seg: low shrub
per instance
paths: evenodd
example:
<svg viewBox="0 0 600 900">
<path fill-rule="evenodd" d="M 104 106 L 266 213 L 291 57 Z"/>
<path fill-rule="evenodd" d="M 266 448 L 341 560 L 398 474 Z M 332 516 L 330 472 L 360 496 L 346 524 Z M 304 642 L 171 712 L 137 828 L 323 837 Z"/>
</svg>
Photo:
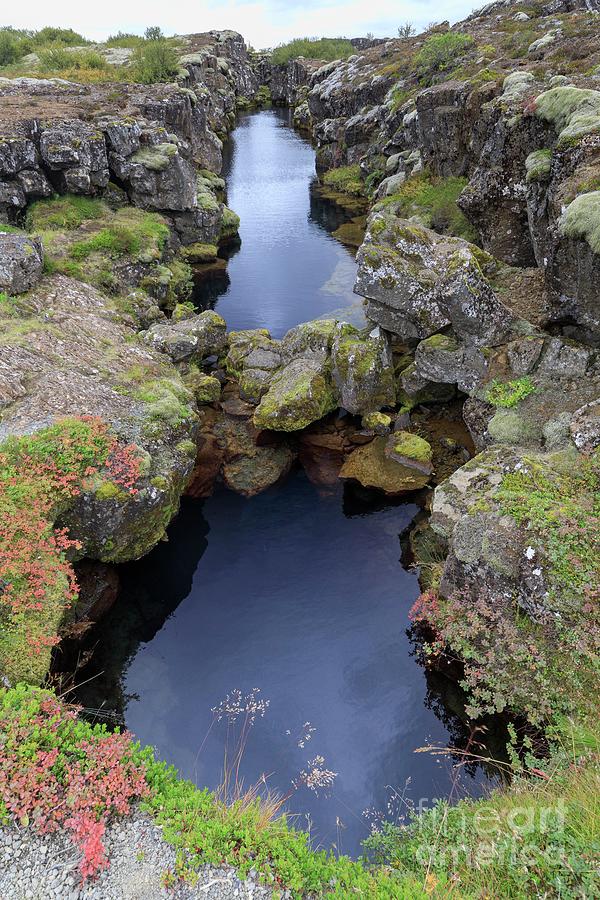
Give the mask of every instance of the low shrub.
<svg viewBox="0 0 600 900">
<path fill-rule="evenodd" d="M 329 61 L 344 59 L 354 54 L 356 50 L 349 40 L 342 38 L 298 38 L 274 48 L 271 56 L 273 64 L 280 65 L 299 57 Z"/>
<path fill-rule="evenodd" d="M 11 690 L 0 690 L 0 820 L 12 820 L 21 826 L 29 826 L 42 835 L 65 829 L 81 853 L 79 869 L 84 880 L 109 864 L 102 840 L 107 824 L 114 816 L 129 813 L 132 802 L 149 795 L 144 765 L 136 756 L 136 748 L 128 734 L 109 733 L 103 725 L 91 725 L 77 717 L 77 708 L 69 708 L 50 693 L 21 684 Z"/>
<path fill-rule="evenodd" d="M 534 383 L 529 376 L 525 376 L 508 382 L 502 382 L 498 380 L 493 381 L 487 390 L 486 397 L 489 403 L 497 407 L 504 408 L 512 408 L 516 406 L 524 399 L 536 390 Z"/>
<path fill-rule="evenodd" d="M 425 41 L 415 58 L 416 69 L 421 81 L 427 84 L 431 84 L 438 80 L 443 79 L 447 73 L 456 68 L 468 51 L 474 47 L 475 43 L 472 37 L 458 32 L 447 31 L 443 33 L 434 34 Z"/>
<path fill-rule="evenodd" d="M 51 71 L 80 70 L 88 69 L 95 70 L 103 70 L 108 68 L 108 64 L 101 53 L 94 51 L 73 51 L 59 45 L 39 51 L 40 69 L 47 72 Z"/>
<path fill-rule="evenodd" d="M 154 36 L 146 39 L 136 46 L 132 60 L 134 80 L 140 83 L 147 84 L 171 81 L 179 70 L 179 63 L 177 54 L 169 42 L 162 36 Z"/>
<path fill-rule="evenodd" d="M 113 35 L 109 36 L 105 43 L 108 47 L 125 48 L 134 48 L 143 43 L 144 39 L 142 36 L 120 31 Z"/>
<path fill-rule="evenodd" d="M 94 416 L 65 419 L 32 435 L 8 438 L 0 447 L 0 670 L 14 680 L 22 679 L 38 684 L 47 672 L 51 648 L 57 643 L 56 631 L 65 611 L 77 598 L 77 584 L 68 555 L 80 546 L 70 539 L 65 529 L 54 527 L 56 519 L 93 479 L 107 479 L 118 484 L 125 492 L 136 493 L 135 484 L 140 472 L 136 446 L 121 446 L 106 424 Z"/>
</svg>

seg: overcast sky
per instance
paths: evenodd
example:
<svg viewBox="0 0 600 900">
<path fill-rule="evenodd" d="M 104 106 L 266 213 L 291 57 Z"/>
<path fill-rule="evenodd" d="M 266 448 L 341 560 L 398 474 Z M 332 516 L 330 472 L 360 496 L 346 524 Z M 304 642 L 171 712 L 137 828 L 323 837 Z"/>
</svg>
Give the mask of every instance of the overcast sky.
<svg viewBox="0 0 600 900">
<path fill-rule="evenodd" d="M 91 39 L 100 40 L 120 30 L 142 33 L 147 25 L 159 25 L 166 34 L 181 34 L 228 28 L 241 32 L 249 43 L 257 49 L 272 46 L 295 37 L 314 36 L 360 36 L 372 31 L 377 36 L 395 36 L 398 24 L 411 20 L 420 30 L 432 21 L 458 21 L 484 2 L 475 0 L 186 0 L 103 0 L 96 2 L 81 0 L 29 0 L 22 3 L 2 3 L 0 24 L 26 28 L 39 28 L 45 25 L 55 25 L 73 28 Z"/>
</svg>

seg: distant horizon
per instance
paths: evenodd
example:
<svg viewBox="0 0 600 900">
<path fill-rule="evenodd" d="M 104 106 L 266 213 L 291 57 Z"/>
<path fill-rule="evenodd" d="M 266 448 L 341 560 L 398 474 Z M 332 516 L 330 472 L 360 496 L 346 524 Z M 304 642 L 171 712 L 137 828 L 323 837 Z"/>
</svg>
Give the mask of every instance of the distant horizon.
<svg viewBox="0 0 600 900">
<path fill-rule="evenodd" d="M 381 0 L 369 5 L 360 0 L 230 0 L 198 0 L 192 12 L 175 2 L 167 8 L 156 0 L 131 0 L 125 12 L 115 0 L 104 0 L 102 22 L 98 22 L 98 15 L 74 0 L 56 0 L 49 15 L 47 5 L 35 0 L 18 12 L 12 9 L 11 21 L 1 22 L 1 26 L 19 29 L 39 30 L 46 26 L 71 28 L 92 42 L 102 42 L 119 31 L 142 35 L 148 26 L 159 26 L 167 36 L 181 35 L 218 30 L 233 30 L 241 33 L 247 44 L 257 49 L 268 49 L 297 38 L 359 38 L 371 34 L 376 38 L 392 38 L 397 36 L 398 26 L 410 21 L 418 31 L 424 31 L 431 22 L 448 19 L 452 24 L 464 18 L 482 4 L 467 0 L 451 3 L 446 0 L 434 3 L 429 0 L 408 0 L 400 4 L 391 0 Z"/>
</svg>

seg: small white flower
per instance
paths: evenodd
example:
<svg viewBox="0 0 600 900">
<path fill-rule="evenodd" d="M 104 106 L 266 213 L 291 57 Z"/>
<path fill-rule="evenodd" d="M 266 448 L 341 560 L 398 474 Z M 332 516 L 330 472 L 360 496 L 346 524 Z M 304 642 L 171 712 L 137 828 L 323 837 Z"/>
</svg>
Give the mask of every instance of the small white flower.
<svg viewBox="0 0 600 900">
<path fill-rule="evenodd" d="M 526 556 L 528 560 L 532 560 L 534 558 L 535 554 L 535 549 L 530 546 L 526 549 L 525 553 L 525 557 Z"/>
</svg>

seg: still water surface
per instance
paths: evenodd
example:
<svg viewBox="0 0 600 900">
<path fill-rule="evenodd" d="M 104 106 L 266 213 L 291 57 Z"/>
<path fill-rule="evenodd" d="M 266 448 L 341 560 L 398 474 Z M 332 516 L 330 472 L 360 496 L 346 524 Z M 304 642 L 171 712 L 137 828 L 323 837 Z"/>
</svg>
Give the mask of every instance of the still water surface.
<svg viewBox="0 0 600 900">
<path fill-rule="evenodd" d="M 227 202 L 241 218 L 240 233 L 241 247 L 230 256 L 227 272 L 203 280 L 196 291 L 195 299 L 199 306 L 216 308 L 232 330 L 261 327 L 269 329 L 274 337 L 280 337 L 295 324 L 317 318 L 335 309 L 360 304 L 353 290 L 356 266 L 352 253 L 331 236 L 331 232 L 349 218 L 331 202 L 321 199 L 316 192 L 315 155 L 310 143 L 291 128 L 289 110 L 274 109 L 242 116 L 225 149 L 223 174 L 227 181 Z"/>
<path fill-rule="evenodd" d="M 122 567 L 122 597 L 90 640 L 97 649 L 87 674 L 103 673 L 81 689 L 80 700 L 89 707 L 117 710 L 137 737 L 200 784 L 214 789 L 221 780 L 227 721 L 215 722 L 211 709 L 237 688 L 245 695 L 257 687 L 270 706 L 252 725 L 240 772 L 248 786 L 265 774 L 271 788 L 289 796 L 287 806 L 301 827 L 309 827 L 315 843 L 356 855 L 369 831 L 366 808 L 385 814 L 395 791 L 392 813 L 406 812 L 406 803 L 482 791 L 484 773 L 462 769 L 460 790 L 450 764 L 414 750 L 430 743 L 466 742 L 459 700 L 448 684 L 428 677 L 411 654 L 408 612 L 419 591 L 415 575 L 401 567 L 399 537 L 418 512 L 415 504 L 366 500 L 349 486 L 323 491 L 299 472 L 251 501 L 221 489 L 205 502 L 187 502 L 169 530 L 169 540 L 141 562 Z M 297 323 L 353 302 L 354 262 L 352 254 L 330 236 L 341 215 L 310 192 L 315 173 L 313 148 L 288 127 L 286 113 L 269 111 L 243 117 L 233 136 L 227 171 L 230 203 L 242 216 L 242 246 L 229 263 L 227 288 L 211 300 L 233 328 L 266 327 L 278 336 Z M 316 795 L 297 779 L 317 755 L 324 758 L 324 767 L 337 774 L 332 789 Z"/>
</svg>

